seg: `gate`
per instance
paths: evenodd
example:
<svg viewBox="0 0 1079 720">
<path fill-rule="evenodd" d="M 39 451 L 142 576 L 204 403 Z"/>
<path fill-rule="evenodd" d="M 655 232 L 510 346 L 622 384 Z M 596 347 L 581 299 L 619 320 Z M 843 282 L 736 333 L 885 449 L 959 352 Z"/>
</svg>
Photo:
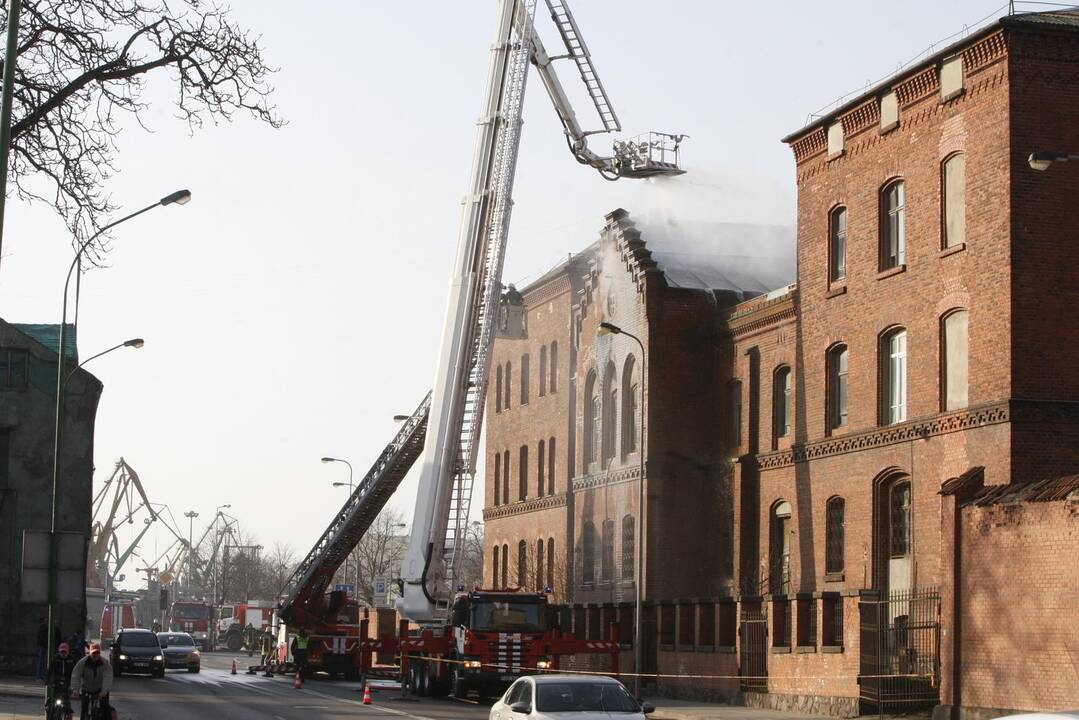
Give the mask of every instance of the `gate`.
<svg viewBox="0 0 1079 720">
<path fill-rule="evenodd" d="M 767 691 L 768 687 L 767 677 L 768 633 L 766 614 L 761 602 L 744 603 L 741 608 L 739 633 L 740 637 L 739 673 L 741 677 L 740 686 L 743 691 Z"/>
<path fill-rule="evenodd" d="M 859 603 L 860 615 L 860 700 L 877 712 L 890 713 L 939 705 L 940 653 L 940 592 L 936 587 L 913 590 L 899 590 L 886 593 L 865 592 Z"/>
</svg>

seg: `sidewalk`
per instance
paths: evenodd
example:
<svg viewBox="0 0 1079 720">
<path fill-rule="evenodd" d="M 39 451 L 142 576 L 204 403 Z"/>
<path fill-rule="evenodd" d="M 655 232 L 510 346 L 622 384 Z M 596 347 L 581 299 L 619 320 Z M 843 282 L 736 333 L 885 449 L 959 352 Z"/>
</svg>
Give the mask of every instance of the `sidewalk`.
<svg viewBox="0 0 1079 720">
<path fill-rule="evenodd" d="M 17 697 L 21 697 L 44 698 L 44 693 L 45 687 L 43 683 L 31 677 L 26 676 L 8 675 L 0 675 L 0 696 Z"/>
<path fill-rule="evenodd" d="M 825 716 L 809 715 L 770 709 L 672 699 L 660 697 L 646 697 L 645 701 L 654 704 L 656 708 L 655 712 L 649 716 L 649 720 L 825 720 Z"/>
</svg>

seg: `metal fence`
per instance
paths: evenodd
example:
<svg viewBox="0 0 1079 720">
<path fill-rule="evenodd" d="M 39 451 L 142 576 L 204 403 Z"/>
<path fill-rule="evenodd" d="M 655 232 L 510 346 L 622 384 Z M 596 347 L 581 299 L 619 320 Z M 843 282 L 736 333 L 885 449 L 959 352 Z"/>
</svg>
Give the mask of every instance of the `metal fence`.
<svg viewBox="0 0 1079 720">
<path fill-rule="evenodd" d="M 859 684 L 861 701 L 879 712 L 896 712 L 939 705 L 940 651 L 940 592 L 936 587 L 864 595 L 859 602 L 861 647 Z"/>
<path fill-rule="evenodd" d="M 740 683 L 742 691 L 767 691 L 768 627 L 766 613 L 761 602 L 743 604 L 740 617 L 740 646 L 739 667 Z"/>
</svg>

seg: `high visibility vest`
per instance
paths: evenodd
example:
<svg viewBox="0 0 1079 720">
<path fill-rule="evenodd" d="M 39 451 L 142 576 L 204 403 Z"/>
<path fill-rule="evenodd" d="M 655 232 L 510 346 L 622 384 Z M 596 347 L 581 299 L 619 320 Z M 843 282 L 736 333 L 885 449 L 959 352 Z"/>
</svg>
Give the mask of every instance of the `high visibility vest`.
<svg viewBox="0 0 1079 720">
<path fill-rule="evenodd" d="M 297 650 L 307 650 L 309 641 L 309 638 L 306 636 L 297 636 L 296 638 Z"/>
</svg>

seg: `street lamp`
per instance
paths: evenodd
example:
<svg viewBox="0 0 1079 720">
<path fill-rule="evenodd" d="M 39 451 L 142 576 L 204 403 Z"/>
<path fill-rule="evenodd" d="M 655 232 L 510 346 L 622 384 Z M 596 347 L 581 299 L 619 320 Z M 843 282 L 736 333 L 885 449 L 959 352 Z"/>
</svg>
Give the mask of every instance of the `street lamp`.
<svg viewBox="0 0 1079 720">
<path fill-rule="evenodd" d="M 1044 171 L 1049 169 L 1053 163 L 1065 163 L 1069 161 L 1079 161 L 1079 155 L 1056 151 L 1035 151 L 1029 155 L 1028 162 L 1031 168 L 1038 171 Z"/>
<path fill-rule="evenodd" d="M 46 648 L 51 648 L 56 644 L 53 634 L 58 618 L 56 594 L 58 557 L 57 552 L 56 537 L 58 522 L 58 504 L 57 500 L 59 472 L 63 401 L 65 337 L 69 286 L 72 273 L 86 250 L 94 240 L 106 231 L 156 207 L 172 204 L 184 205 L 192 198 L 189 190 L 180 190 L 162 198 L 156 202 L 104 226 L 80 245 L 66 275 L 63 296 L 62 312 L 57 351 L 56 402 L 55 408 L 54 449 L 52 468 L 52 499 L 50 535 L 48 635 Z"/>
<path fill-rule="evenodd" d="M 641 634 L 642 612 L 643 559 L 643 533 L 645 462 L 645 392 L 647 379 L 646 366 L 646 353 L 642 341 L 636 336 L 609 322 L 601 322 L 597 334 L 625 335 L 637 342 L 641 352 L 641 396 L 639 409 L 640 415 L 638 503 L 636 529 L 636 559 L 634 644 L 635 676 L 634 680 L 635 696 L 639 701 L 641 694 L 642 642 Z"/>
<path fill-rule="evenodd" d="M 347 484 L 349 491 L 349 498 L 351 499 L 353 492 L 353 469 L 349 461 L 342 459 L 327 456 L 320 459 L 322 463 L 327 464 L 337 462 L 347 465 L 349 473 L 347 483 L 337 482 L 332 483 L 334 487 L 343 487 Z M 355 554 L 355 548 L 352 553 L 354 569 L 354 595 L 358 603 L 359 579 L 359 561 Z M 348 570 L 346 561 L 346 576 Z"/>
<path fill-rule="evenodd" d="M 199 517 L 199 513 L 195 511 L 186 511 L 183 516 L 189 519 L 189 541 L 188 548 L 189 556 L 187 582 L 188 595 L 191 594 L 192 585 L 194 574 L 194 558 L 193 535 L 193 519 Z"/>
<path fill-rule="evenodd" d="M 218 553 L 218 547 L 221 542 L 219 530 L 219 521 L 222 515 L 221 510 L 231 508 L 231 504 L 224 504 L 215 508 L 214 525 L 214 539 L 212 563 L 213 571 L 213 577 L 211 603 L 211 625 L 208 632 L 209 638 L 210 650 L 215 649 L 217 644 L 217 616 L 220 604 L 217 597 L 218 589 L 219 570 L 217 557 Z"/>
<path fill-rule="evenodd" d="M 64 377 L 61 395 L 66 391 L 66 385 L 77 371 L 93 360 L 116 350 L 129 347 L 137 349 L 144 347 L 144 340 L 141 338 L 134 338 L 113 346 L 86 359 L 73 369 Z"/>
</svg>

